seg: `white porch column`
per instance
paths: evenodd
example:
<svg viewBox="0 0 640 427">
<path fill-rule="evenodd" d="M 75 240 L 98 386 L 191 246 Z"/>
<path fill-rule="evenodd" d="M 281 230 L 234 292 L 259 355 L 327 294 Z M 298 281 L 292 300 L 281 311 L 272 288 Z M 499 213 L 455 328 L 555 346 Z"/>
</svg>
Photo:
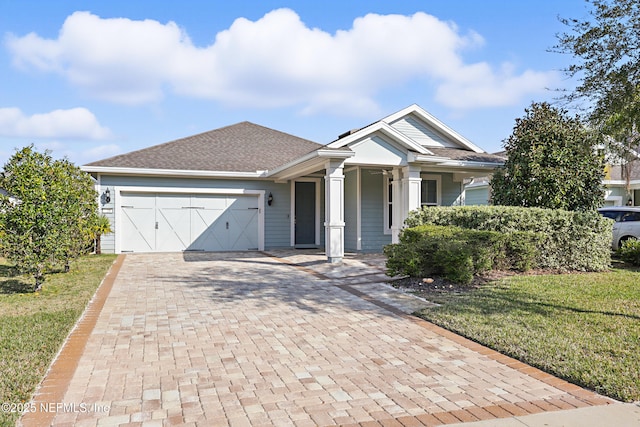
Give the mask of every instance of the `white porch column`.
<svg viewBox="0 0 640 427">
<path fill-rule="evenodd" d="M 392 223 L 391 227 L 392 243 L 399 243 L 399 234 L 404 222 L 403 215 L 403 204 L 404 206 L 401 176 L 401 169 L 395 167 L 392 172 Z"/>
<path fill-rule="evenodd" d="M 418 209 L 421 207 L 421 179 L 420 174 L 421 170 L 419 167 L 411 166 L 404 167 L 403 176 L 404 174 L 402 188 L 404 193 L 403 200 L 403 206 L 402 223 L 407 218 L 410 211 Z"/>
<path fill-rule="evenodd" d="M 344 230 L 345 226 L 344 217 L 344 176 L 343 172 L 344 160 L 328 160 L 326 164 L 325 187 L 325 249 L 328 261 L 332 263 L 342 262 L 344 254 Z"/>
</svg>

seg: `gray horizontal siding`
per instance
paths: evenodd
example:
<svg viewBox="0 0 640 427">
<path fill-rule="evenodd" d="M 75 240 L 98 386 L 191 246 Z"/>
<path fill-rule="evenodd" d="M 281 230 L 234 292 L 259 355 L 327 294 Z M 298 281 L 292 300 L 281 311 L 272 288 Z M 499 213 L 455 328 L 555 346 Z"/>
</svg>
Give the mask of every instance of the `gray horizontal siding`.
<svg viewBox="0 0 640 427">
<path fill-rule="evenodd" d="M 441 192 L 442 190 L 441 202 L 443 206 L 447 206 L 460 205 L 462 200 L 461 195 L 461 182 L 453 182 L 453 173 L 441 173 Z"/>
<path fill-rule="evenodd" d="M 384 245 L 391 244 L 391 235 L 384 234 L 384 202 L 383 195 L 385 190 L 384 186 L 383 175 L 377 171 L 373 173 L 369 170 L 363 169 L 361 175 L 361 183 L 362 187 L 361 194 L 361 250 L 365 252 L 380 252 Z"/>
<path fill-rule="evenodd" d="M 458 146 L 449 141 L 419 120 L 412 116 L 407 116 L 391 124 L 392 127 L 420 144 L 427 146 L 460 148 Z"/>
<path fill-rule="evenodd" d="M 345 249 L 351 251 L 357 250 L 357 236 L 358 220 L 357 211 L 358 193 L 357 184 L 358 170 L 353 170 L 345 173 L 345 185 L 344 192 L 345 196 L 344 205 L 345 227 Z"/>
<path fill-rule="evenodd" d="M 465 191 L 465 205 L 488 205 L 489 193 L 489 186 L 483 187 L 477 187 L 467 188 Z"/>
</svg>

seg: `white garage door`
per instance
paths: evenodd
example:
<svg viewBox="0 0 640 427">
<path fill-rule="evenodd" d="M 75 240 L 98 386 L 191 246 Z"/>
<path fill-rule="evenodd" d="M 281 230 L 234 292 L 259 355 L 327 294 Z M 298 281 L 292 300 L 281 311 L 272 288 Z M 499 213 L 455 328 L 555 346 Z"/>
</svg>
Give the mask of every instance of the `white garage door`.
<svg viewBox="0 0 640 427">
<path fill-rule="evenodd" d="M 200 251 L 229 251 L 258 249 L 258 197 L 245 195 L 159 194 L 133 193 L 121 193 L 121 252 L 169 252 L 189 250 Z"/>
</svg>

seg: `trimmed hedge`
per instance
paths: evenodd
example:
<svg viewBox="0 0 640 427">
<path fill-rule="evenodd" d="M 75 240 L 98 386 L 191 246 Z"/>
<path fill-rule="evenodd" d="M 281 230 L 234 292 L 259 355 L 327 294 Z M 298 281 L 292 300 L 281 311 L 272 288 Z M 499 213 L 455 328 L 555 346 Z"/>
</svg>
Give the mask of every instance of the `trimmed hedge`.
<svg viewBox="0 0 640 427">
<path fill-rule="evenodd" d="M 444 277 L 454 282 L 465 284 L 470 283 L 477 273 L 494 269 L 506 270 L 511 269 L 525 271 L 535 264 L 537 257 L 537 246 L 542 241 L 544 236 L 531 232 L 522 232 L 502 233 L 494 231 L 480 231 L 451 226 L 424 225 L 403 230 L 399 244 L 385 246 L 385 251 L 388 273 L 392 275 L 402 274 L 417 277 L 422 277 L 434 275 Z"/>
<path fill-rule="evenodd" d="M 537 255 L 535 268 L 551 269 L 556 270 L 601 271 L 610 268 L 611 258 L 612 222 L 595 211 L 581 212 L 536 208 L 500 206 L 463 206 L 461 207 L 427 207 L 410 213 L 405 223 L 409 227 L 429 224 L 433 225 L 450 226 L 501 233 L 526 232 L 535 234 Z M 406 233 L 408 228 L 401 233 Z"/>
</svg>

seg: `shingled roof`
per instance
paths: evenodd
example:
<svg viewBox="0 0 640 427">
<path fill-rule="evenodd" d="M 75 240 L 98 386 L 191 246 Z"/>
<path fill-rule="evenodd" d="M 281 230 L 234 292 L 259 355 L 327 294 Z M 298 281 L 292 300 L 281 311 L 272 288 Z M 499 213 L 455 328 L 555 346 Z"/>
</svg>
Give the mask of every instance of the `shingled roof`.
<svg viewBox="0 0 640 427">
<path fill-rule="evenodd" d="M 106 167 L 175 170 L 253 172 L 260 170 L 271 170 L 318 149 L 323 147 L 323 145 L 246 121 L 240 123 L 158 145 L 87 164 L 85 167 Z"/>
<path fill-rule="evenodd" d="M 464 149 L 450 148 L 445 148 L 425 147 L 439 157 L 445 157 L 453 160 L 478 162 L 489 163 L 503 163 L 506 159 L 505 157 L 497 154 L 479 153 Z"/>
</svg>

